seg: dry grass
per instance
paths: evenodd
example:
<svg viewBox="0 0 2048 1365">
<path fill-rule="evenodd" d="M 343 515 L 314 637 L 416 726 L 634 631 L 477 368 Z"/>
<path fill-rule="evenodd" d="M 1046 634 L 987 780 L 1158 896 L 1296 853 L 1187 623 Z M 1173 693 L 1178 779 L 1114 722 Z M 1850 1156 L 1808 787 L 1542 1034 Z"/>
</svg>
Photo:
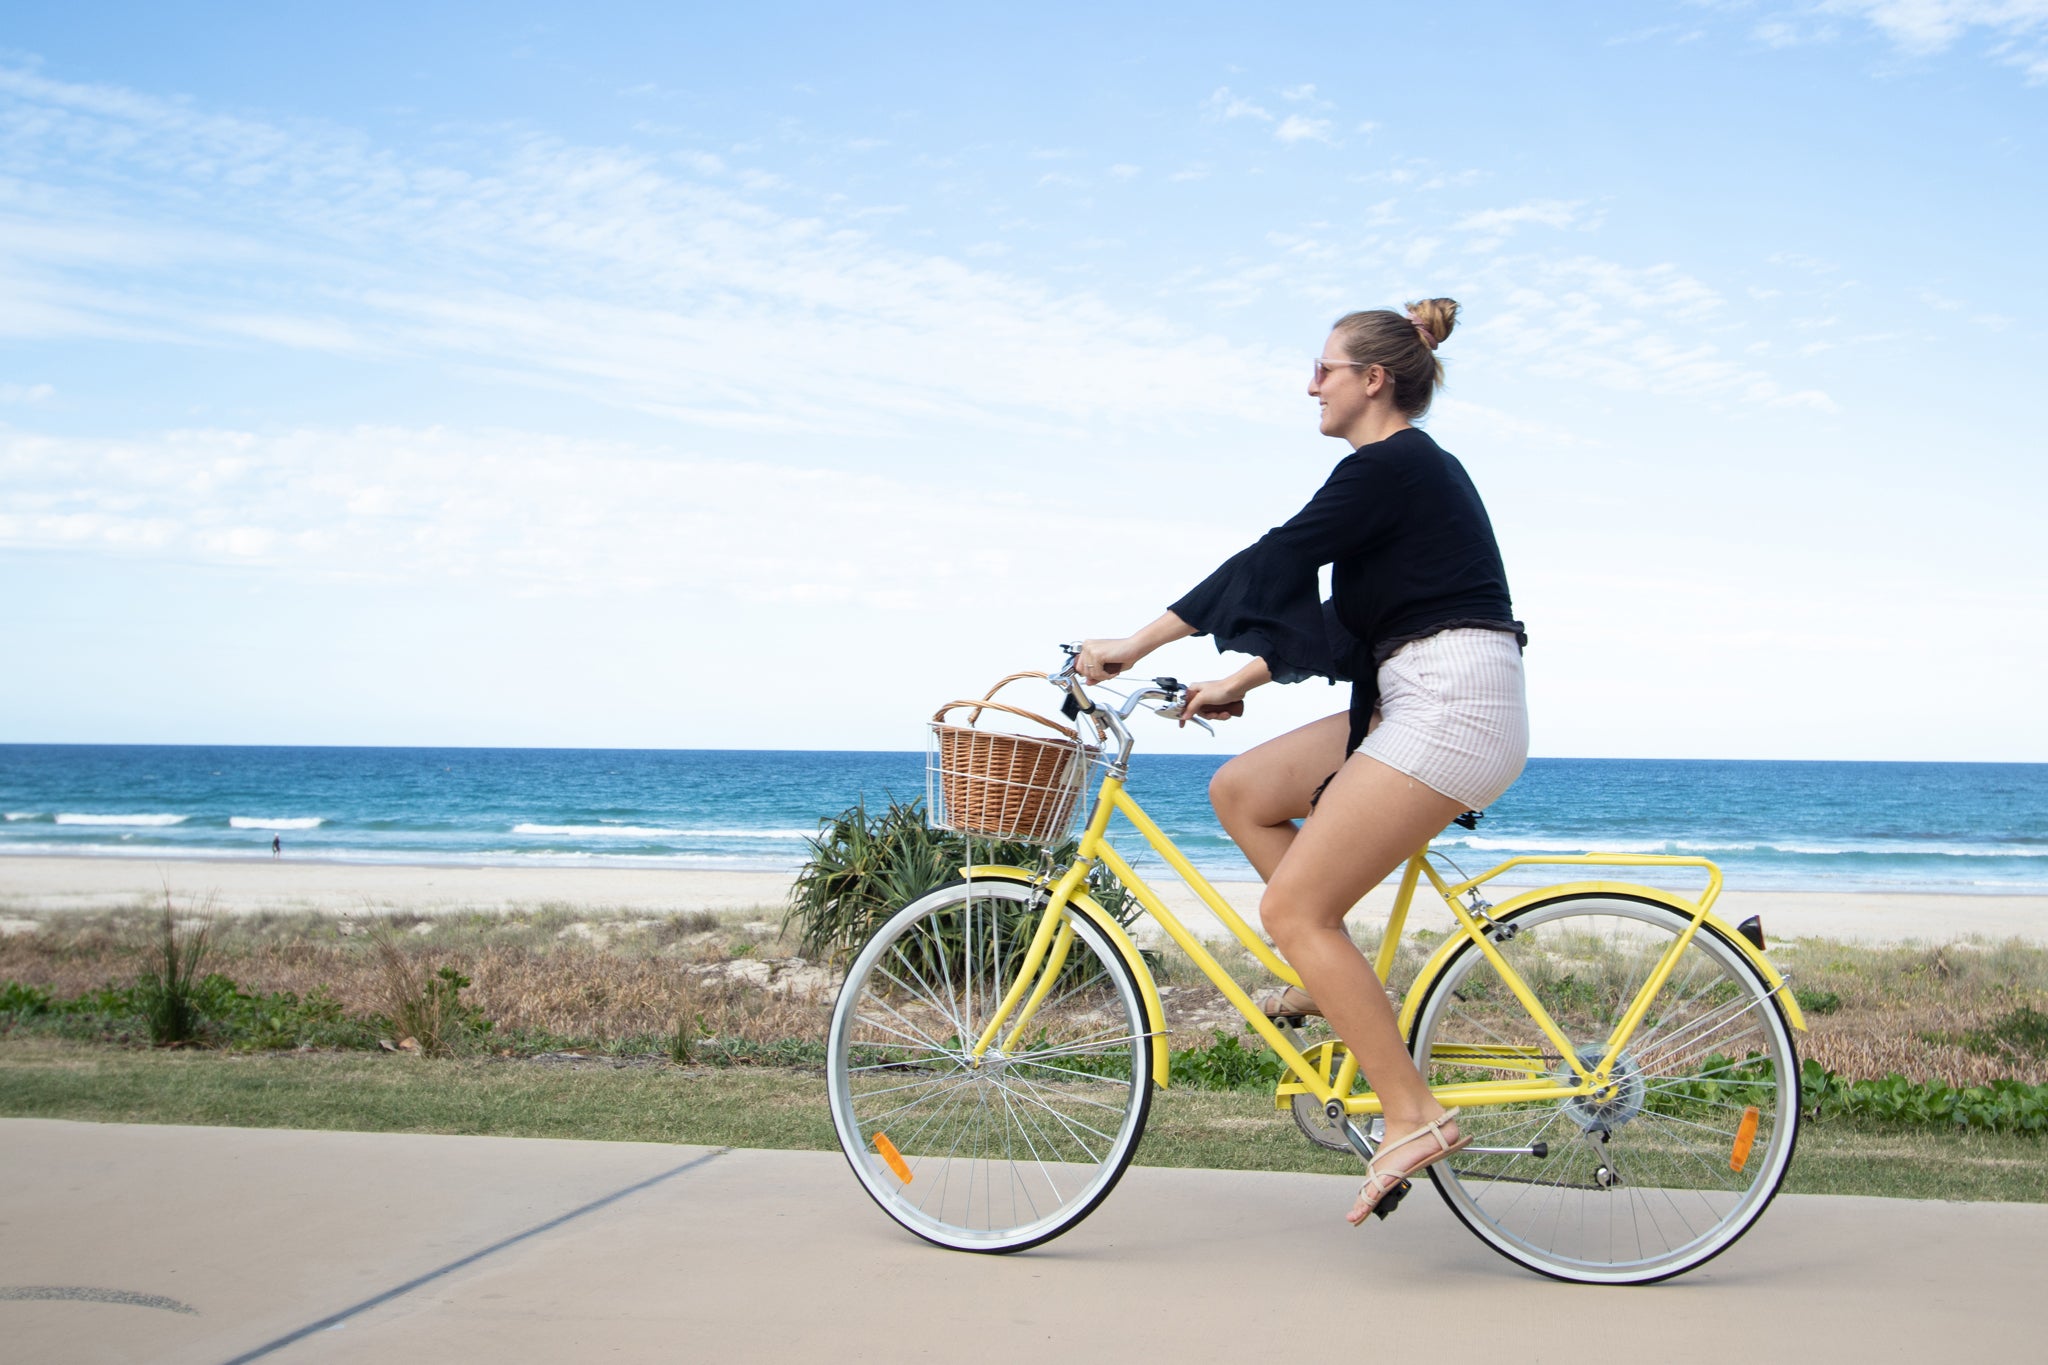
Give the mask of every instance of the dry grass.
<svg viewBox="0 0 2048 1365">
<path fill-rule="evenodd" d="M 1864 1079 L 1898 1072 L 1913 1080 L 1972 1086 L 2003 1077 L 2048 1084 L 2048 1057 L 1984 1056 L 1942 1039 L 1982 1028 L 2022 1006 L 2048 1010 L 2048 950 L 2016 940 L 1997 943 L 1973 939 L 1942 945 L 1867 946 L 1801 939 L 1773 947 L 1773 958 L 1792 973 L 1795 988 L 1806 998 L 1825 991 L 1840 999 L 1834 1013 L 1808 1013 L 1810 1032 L 1801 1042 L 1801 1053 L 1845 1077 Z"/>
<path fill-rule="evenodd" d="M 350 1015 L 394 1014 L 394 999 L 447 965 L 472 979 L 462 998 L 495 1024 L 497 1033 L 535 1032 L 593 1044 L 670 1035 L 685 1022 L 698 1034 L 766 1043 L 788 1039 L 823 1040 L 829 1009 L 819 990 L 824 976 L 791 956 L 773 919 L 691 913 L 663 917 L 546 908 L 501 916 L 362 915 L 342 919 L 312 914 L 268 914 L 216 920 L 210 967 L 252 992 L 326 990 Z M 60 998 L 133 979 L 142 966 L 147 916 L 137 912 L 42 916 L 37 931 L 0 938 L 0 979 L 44 987 Z"/>
</svg>

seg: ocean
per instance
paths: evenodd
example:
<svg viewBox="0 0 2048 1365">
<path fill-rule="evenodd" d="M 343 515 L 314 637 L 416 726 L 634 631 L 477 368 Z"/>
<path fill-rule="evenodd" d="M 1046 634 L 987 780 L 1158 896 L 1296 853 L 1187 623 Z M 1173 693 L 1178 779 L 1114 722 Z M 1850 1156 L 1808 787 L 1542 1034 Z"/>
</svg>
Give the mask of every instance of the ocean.
<svg viewBox="0 0 2048 1365">
<path fill-rule="evenodd" d="M 924 796 L 922 753 L 281 747 L 0 745 L 0 853 L 154 858 L 268 858 L 274 836 L 289 857 L 361 862 L 629 866 L 785 871 L 800 867 L 819 821 L 853 804 Z M 2048 892 L 2048 764 L 1985 764 L 1562 759 L 1537 759 L 1473 832 L 1452 828 L 1436 847 L 1472 873 L 1511 855 L 1599 851 L 1695 854 L 1720 862 L 1729 888 L 2011 894 Z M 1207 875 L 1246 881 L 1253 875 L 1208 812 L 1206 784 L 1222 757 L 1141 754 L 1134 760 L 1132 791 Z"/>
</svg>

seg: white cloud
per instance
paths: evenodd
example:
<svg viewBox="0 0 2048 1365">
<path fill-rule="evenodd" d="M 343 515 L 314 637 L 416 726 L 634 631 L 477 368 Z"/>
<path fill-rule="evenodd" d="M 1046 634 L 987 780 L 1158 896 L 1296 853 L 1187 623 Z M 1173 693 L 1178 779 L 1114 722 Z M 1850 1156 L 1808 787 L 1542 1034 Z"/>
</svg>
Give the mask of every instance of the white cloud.
<svg viewBox="0 0 2048 1365">
<path fill-rule="evenodd" d="M 1752 37 L 1774 48 L 1837 41 L 1842 28 L 1827 19 L 1859 20 L 1873 28 L 1897 52 L 1912 59 L 1936 56 L 1975 34 L 1991 40 L 1982 54 L 1999 64 L 2019 69 L 2030 85 L 2048 81 L 2048 0 L 1820 0 L 1793 10 L 1776 12 L 1753 26 Z"/>
<path fill-rule="evenodd" d="M 1127 180 L 1137 177 L 1141 172 L 1141 167 L 1128 163 L 1117 163 L 1109 167 L 1107 172 L 1112 178 L 1120 180 Z"/>
<path fill-rule="evenodd" d="M 1818 388 L 1793 386 L 1783 374 L 1734 358 L 1704 325 L 1726 315 L 1726 302 L 1714 288 L 1673 266 L 1630 267 L 1590 257 L 1551 259 L 1519 256 L 1492 261 L 1487 276 L 1501 280 L 1496 311 L 1471 322 L 1476 342 L 1533 374 L 1618 390 L 1701 400 L 1834 411 L 1834 399 Z"/>
<path fill-rule="evenodd" d="M 1330 100 L 1318 98 L 1316 86 L 1310 82 L 1282 89 L 1281 98 L 1291 103 L 1305 104 L 1317 108 L 1331 108 L 1335 105 Z"/>
<path fill-rule="evenodd" d="M 1234 95 L 1228 87 L 1218 87 L 1202 106 L 1216 117 L 1227 120 L 1247 117 L 1268 122 L 1274 121 L 1274 114 L 1249 99 Z"/>
<path fill-rule="evenodd" d="M 45 383 L 26 385 L 11 383 L 0 383 L 0 403 L 13 404 L 31 404 L 43 402 L 53 395 L 54 389 L 51 384 Z"/>
<path fill-rule="evenodd" d="M 1758 24 L 1752 31 L 1752 36 L 1766 46 L 1774 48 L 1786 48 L 1817 40 L 1824 35 L 1809 32 L 1792 23 L 1781 20 L 1774 20 Z"/>
<path fill-rule="evenodd" d="M 1275 138 L 1285 143 L 1290 143 L 1311 140 L 1333 145 L 1331 120 L 1321 118 L 1311 118 L 1299 115 L 1290 115 L 1275 128 Z"/>
<path fill-rule="evenodd" d="M 1904 51 L 1922 56 L 1945 50 L 1972 28 L 1984 28 L 2006 37 L 2028 36 L 2048 28 L 2048 0 L 1824 0 L 1820 7 L 1824 12 L 1863 18 Z"/>
<path fill-rule="evenodd" d="M 769 205 L 769 178 L 720 164 L 715 175 L 683 161 L 528 136 L 483 145 L 467 167 L 405 158 L 348 135 L 293 133 L 111 88 L 56 83 L 33 73 L 0 68 L 0 239 L 0 333 L 27 339 L 85 335 L 322 349 L 402 361 L 467 367 L 681 422 L 752 431 L 875 432 L 941 420 L 1029 429 L 1090 416 L 1149 425 L 1264 412 L 1254 395 L 1270 377 L 1269 360 L 1147 315 L 945 257 L 883 247 L 862 228 L 866 206 L 801 216 Z M 798 392 L 775 378 L 796 366 L 807 376 Z M 995 341 L 1002 364 L 971 364 Z M 90 194 L 56 188 L 82 179 L 98 187 Z"/>
<path fill-rule="evenodd" d="M 264 434 L 219 429 L 170 432 L 135 440 L 62 439 L 0 434 L 0 547 L 84 550 L 266 568 L 315 579 L 402 584 L 478 581 L 532 596 L 594 597 L 628 591 L 772 603 L 829 601 L 885 611 L 937 610 L 950 601 L 1000 600 L 1010 583 L 1043 569 L 1041 545 L 1028 538 L 934 534 L 938 529 L 1057 523 L 1082 539 L 1113 536 L 1122 553 L 1171 554 L 1186 525 L 1081 517 L 1059 489 L 1034 498 L 984 495 L 958 483 L 709 458 L 662 447 L 582 440 L 514 430 L 363 427 Z"/>
<path fill-rule="evenodd" d="M 1495 237 L 1510 236 L 1520 225 L 1535 224 L 1560 229 L 1568 228 L 1579 222 L 1581 204 L 1555 200 L 1538 200 L 1507 208 L 1486 210 L 1467 215 L 1453 224 L 1455 230 L 1468 231 Z"/>
</svg>

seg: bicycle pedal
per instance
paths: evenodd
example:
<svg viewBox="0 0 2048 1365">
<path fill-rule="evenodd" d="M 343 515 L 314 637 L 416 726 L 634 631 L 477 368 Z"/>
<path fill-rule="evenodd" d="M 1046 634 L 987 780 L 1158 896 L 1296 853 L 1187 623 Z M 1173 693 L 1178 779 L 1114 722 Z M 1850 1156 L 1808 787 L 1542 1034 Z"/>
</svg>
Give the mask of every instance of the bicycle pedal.
<svg viewBox="0 0 2048 1365">
<path fill-rule="evenodd" d="M 1306 1026 L 1308 1016 L 1301 1014 L 1284 1014 L 1280 1015 L 1269 1016 L 1270 1020 L 1278 1026 L 1290 1029 L 1298 1030 Z"/>
<path fill-rule="evenodd" d="M 1372 1211 L 1377 1218 L 1384 1220 L 1393 1213 L 1412 1188 L 1412 1182 L 1405 1178 L 1385 1192 Z"/>
</svg>

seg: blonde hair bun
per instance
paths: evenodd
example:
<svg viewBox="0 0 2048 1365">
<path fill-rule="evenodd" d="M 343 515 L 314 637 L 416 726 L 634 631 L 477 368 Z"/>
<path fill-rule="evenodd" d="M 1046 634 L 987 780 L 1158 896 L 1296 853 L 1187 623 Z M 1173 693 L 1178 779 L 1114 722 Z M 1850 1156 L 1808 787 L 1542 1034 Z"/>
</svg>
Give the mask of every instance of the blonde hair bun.
<svg viewBox="0 0 2048 1365">
<path fill-rule="evenodd" d="M 1406 303 L 1407 314 L 1434 338 L 1437 345 L 1447 340 L 1453 330 L 1460 307 L 1455 300 L 1447 298 L 1435 298 Z"/>
</svg>

